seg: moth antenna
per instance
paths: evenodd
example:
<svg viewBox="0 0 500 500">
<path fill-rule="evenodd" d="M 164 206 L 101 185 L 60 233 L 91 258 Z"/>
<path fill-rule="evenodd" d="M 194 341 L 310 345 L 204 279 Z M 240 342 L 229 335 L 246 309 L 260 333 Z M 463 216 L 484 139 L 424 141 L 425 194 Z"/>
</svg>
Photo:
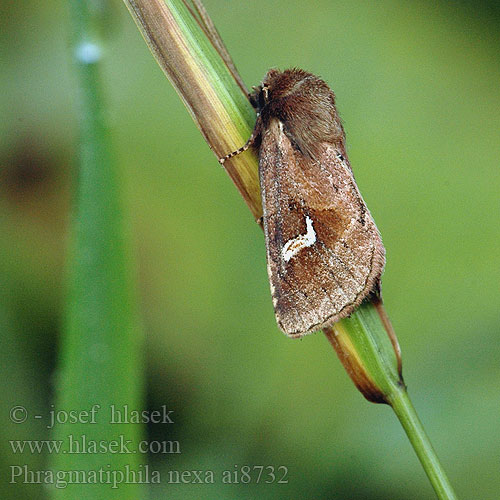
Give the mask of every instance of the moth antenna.
<svg viewBox="0 0 500 500">
<path fill-rule="evenodd" d="M 256 127 L 252 133 L 250 137 L 244 145 L 238 149 L 226 155 L 218 160 L 221 165 L 223 165 L 225 161 L 229 159 L 242 153 L 250 148 L 255 141 L 256 138 L 259 133 L 260 132 L 256 129 L 259 127 Z"/>
</svg>

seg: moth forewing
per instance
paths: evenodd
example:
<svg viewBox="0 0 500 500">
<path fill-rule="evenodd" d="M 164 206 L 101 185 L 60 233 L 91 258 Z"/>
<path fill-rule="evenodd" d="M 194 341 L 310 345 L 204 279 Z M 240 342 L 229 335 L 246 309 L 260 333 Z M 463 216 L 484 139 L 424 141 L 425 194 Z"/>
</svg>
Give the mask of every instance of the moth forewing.
<svg viewBox="0 0 500 500">
<path fill-rule="evenodd" d="M 298 337 L 329 325 L 350 314 L 372 290 L 382 271 L 384 261 L 380 237 L 371 217 L 359 193 L 346 160 L 333 146 L 325 144 L 318 161 L 307 158 L 294 149 L 282 126 L 273 122 L 263 136 L 260 151 L 260 172 L 269 277 L 277 321 L 282 330 L 289 336 Z"/>
</svg>

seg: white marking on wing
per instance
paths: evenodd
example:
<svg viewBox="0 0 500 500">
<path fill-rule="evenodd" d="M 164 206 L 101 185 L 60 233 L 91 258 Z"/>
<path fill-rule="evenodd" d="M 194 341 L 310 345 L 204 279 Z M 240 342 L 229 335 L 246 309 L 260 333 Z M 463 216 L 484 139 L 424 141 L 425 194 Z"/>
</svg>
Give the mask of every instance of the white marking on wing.
<svg viewBox="0 0 500 500">
<path fill-rule="evenodd" d="M 284 246 L 282 250 L 282 257 L 286 263 L 304 248 L 312 246 L 316 241 L 316 234 L 314 230 L 312 221 L 309 216 L 306 216 L 306 226 L 307 230 L 305 235 L 300 235 L 288 241 Z"/>
</svg>

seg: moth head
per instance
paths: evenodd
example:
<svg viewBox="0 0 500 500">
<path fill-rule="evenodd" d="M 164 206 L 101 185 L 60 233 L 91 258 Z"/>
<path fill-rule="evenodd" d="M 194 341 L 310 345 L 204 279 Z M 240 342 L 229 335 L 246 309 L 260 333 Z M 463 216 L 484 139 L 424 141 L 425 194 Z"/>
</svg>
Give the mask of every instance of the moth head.
<svg viewBox="0 0 500 500">
<path fill-rule="evenodd" d="M 270 99 L 270 92 L 269 85 L 263 83 L 257 87 L 253 86 L 253 92 L 249 96 L 250 102 L 257 112 L 257 114 L 260 114 L 261 110 L 267 105 Z"/>
<path fill-rule="evenodd" d="M 277 77 L 283 73 L 276 69 L 270 69 L 262 81 L 261 85 L 252 87 L 253 91 L 249 96 L 250 101 L 252 105 L 257 111 L 258 114 L 273 98 L 273 93 L 274 83 Z"/>
</svg>

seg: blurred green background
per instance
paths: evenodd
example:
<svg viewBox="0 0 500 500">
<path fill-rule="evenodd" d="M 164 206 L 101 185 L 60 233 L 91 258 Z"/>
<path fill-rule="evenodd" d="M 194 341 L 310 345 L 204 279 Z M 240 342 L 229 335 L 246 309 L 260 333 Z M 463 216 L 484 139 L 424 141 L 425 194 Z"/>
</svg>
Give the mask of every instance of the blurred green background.
<svg viewBox="0 0 500 500">
<path fill-rule="evenodd" d="M 383 281 L 384 299 L 402 348 L 405 380 L 421 418 L 460 498 L 496 499 L 500 490 L 500 223 L 500 10 L 494 2 L 322 1 L 311 3 L 294 0 L 238 2 L 206 0 L 206 5 L 248 86 L 257 84 L 269 67 L 299 66 L 323 77 L 335 91 L 347 134 L 350 159 L 361 190 L 377 222 L 387 249 L 387 266 Z M 122 169 L 138 265 L 138 285 L 146 340 L 147 409 L 174 409 L 175 426 L 149 426 L 149 439 L 179 440 L 182 454 L 149 457 L 149 462 L 166 477 L 167 470 L 232 470 L 243 465 L 287 466 L 288 484 L 230 485 L 162 484 L 149 487 L 150 498 L 433 499 L 434 494 L 391 409 L 367 403 L 353 386 L 323 335 L 315 334 L 300 341 L 284 338 L 275 324 L 267 279 L 263 235 L 234 187 L 209 150 L 172 87 L 156 65 L 124 5 L 115 0 L 110 13 L 104 77 L 114 144 Z M 49 490 L 40 485 L 9 485 L 9 465 L 21 463 L 38 470 L 48 466 L 46 455 L 13 456 L 8 440 L 50 438 L 44 423 L 31 419 L 21 426 L 9 422 L 9 408 L 20 404 L 35 412 L 47 412 L 51 406 L 64 296 L 64 264 L 77 135 L 74 75 L 70 57 L 68 11 L 64 1 L 2 2 L 0 126 L 0 364 L 2 379 L 0 442 L 1 498 L 47 499 Z"/>
</svg>

